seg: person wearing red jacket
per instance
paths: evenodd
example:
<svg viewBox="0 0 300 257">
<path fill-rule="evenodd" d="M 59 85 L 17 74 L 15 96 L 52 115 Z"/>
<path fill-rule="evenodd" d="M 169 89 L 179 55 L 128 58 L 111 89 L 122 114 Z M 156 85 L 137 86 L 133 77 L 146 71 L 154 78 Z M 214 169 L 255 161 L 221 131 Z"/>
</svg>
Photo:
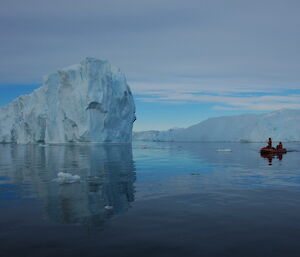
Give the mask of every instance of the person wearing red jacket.
<svg viewBox="0 0 300 257">
<path fill-rule="evenodd" d="M 276 149 L 283 149 L 283 147 L 282 142 L 278 142 L 280 143 L 276 146 Z"/>
<path fill-rule="evenodd" d="M 270 137 L 268 140 L 268 146 L 266 147 L 271 148 L 272 148 L 272 139 Z"/>
</svg>

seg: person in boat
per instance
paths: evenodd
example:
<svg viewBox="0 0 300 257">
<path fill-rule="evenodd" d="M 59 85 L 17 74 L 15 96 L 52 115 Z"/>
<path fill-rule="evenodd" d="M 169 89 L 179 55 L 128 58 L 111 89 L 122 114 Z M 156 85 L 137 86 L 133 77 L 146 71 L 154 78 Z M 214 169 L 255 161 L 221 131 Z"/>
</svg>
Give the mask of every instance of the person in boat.
<svg viewBox="0 0 300 257">
<path fill-rule="evenodd" d="M 268 148 L 272 148 L 272 139 L 270 137 L 268 140 Z"/>
<path fill-rule="evenodd" d="M 279 142 L 279 143 L 276 147 L 277 150 L 282 149 L 283 149 L 283 147 L 282 142 Z"/>
</svg>

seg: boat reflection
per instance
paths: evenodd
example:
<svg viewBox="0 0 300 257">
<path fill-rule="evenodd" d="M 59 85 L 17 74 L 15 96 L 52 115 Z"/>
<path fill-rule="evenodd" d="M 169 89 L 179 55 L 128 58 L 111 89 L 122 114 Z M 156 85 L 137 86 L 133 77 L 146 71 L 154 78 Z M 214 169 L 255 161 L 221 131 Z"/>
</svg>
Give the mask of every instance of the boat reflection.
<svg viewBox="0 0 300 257">
<path fill-rule="evenodd" d="M 48 218 L 53 221 L 65 224 L 82 224 L 97 227 L 101 227 L 107 219 L 114 215 L 126 212 L 130 207 L 130 203 L 134 201 L 134 184 L 136 177 L 134 163 L 132 157 L 132 149 L 130 145 L 82 145 L 48 146 L 44 147 L 31 145 L 25 146 L 12 145 L 10 146 L 1 146 L 2 154 L 1 162 L 5 161 L 10 170 L 7 175 L 16 184 L 27 184 L 31 186 L 30 197 L 41 199 Z M 67 172 L 81 176 L 80 183 L 66 184 L 59 184 L 53 180 L 59 171 Z"/>
<path fill-rule="evenodd" d="M 261 153 L 261 157 L 267 160 L 268 161 L 268 165 L 272 165 L 273 159 L 276 158 L 280 161 L 283 159 L 283 154 L 281 153 L 273 154 L 275 153 Z"/>
</svg>

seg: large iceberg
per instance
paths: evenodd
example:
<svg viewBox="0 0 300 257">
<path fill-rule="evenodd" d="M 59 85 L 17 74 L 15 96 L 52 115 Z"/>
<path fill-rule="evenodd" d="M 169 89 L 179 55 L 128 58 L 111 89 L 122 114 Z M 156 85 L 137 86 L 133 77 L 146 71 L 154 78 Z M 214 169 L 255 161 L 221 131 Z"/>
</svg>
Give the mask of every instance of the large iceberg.
<svg viewBox="0 0 300 257">
<path fill-rule="evenodd" d="M 274 141 L 300 141 L 300 110 L 283 109 L 277 111 L 261 114 L 247 114 L 232 116 L 226 116 L 214 118 L 211 118 L 197 124 L 184 129 L 179 129 L 164 131 L 153 131 L 135 132 L 133 136 L 133 140 L 150 141 L 182 141 L 193 142 L 197 141 L 202 142 L 206 141 L 211 142 L 215 141 L 232 142 L 262 142 L 271 136 Z"/>
<path fill-rule="evenodd" d="M 179 132 L 180 131 L 185 130 L 182 128 L 174 128 L 164 131 L 151 130 L 147 131 L 133 132 L 133 140 L 136 141 L 149 141 L 158 142 L 162 141 L 167 142 L 176 141 L 176 136 Z"/>
<path fill-rule="evenodd" d="M 92 58 L 86 58 L 78 65 L 74 65 L 57 71 L 45 77 L 43 85 L 31 94 L 22 96 L 0 109 L 0 142 L 5 143 L 56 143 L 79 142 L 100 142 L 127 143 L 131 142 L 132 136 L 132 128 L 135 117 L 135 107 L 133 97 L 124 75 L 119 69 L 112 66 L 108 61 L 104 61 Z"/>
</svg>

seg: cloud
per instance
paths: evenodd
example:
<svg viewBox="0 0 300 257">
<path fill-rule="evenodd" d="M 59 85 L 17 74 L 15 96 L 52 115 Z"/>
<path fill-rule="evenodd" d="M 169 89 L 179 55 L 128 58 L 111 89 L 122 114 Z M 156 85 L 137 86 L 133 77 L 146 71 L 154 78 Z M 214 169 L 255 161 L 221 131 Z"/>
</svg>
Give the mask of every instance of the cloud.
<svg viewBox="0 0 300 257">
<path fill-rule="evenodd" d="M 215 87 L 205 87 L 201 90 L 197 91 L 202 86 L 189 85 L 185 84 L 185 85 L 160 84 L 158 87 L 151 84 L 144 84 L 138 88 L 136 84 L 133 85 L 133 91 L 138 101 L 149 102 L 155 103 L 156 102 L 168 104 L 181 104 L 204 103 L 209 103 L 214 105 L 214 109 L 226 111 L 240 110 L 246 110 L 267 111 L 285 108 L 300 109 L 300 90 L 290 91 L 275 89 L 251 91 L 252 90 L 243 90 L 233 87 L 226 90 Z"/>
<path fill-rule="evenodd" d="M 190 90 L 200 91 L 215 88 L 225 91 L 232 87 L 247 91 L 269 88 L 300 88 L 300 79 L 298 72 L 300 68 L 299 35 L 298 30 L 300 23 L 298 12 L 300 5 L 299 1 L 263 0 L 244 1 L 236 0 L 191 0 L 187 3 L 179 0 L 154 0 L 150 1 L 126 0 L 91 0 L 87 1 L 75 0 L 29 0 L 25 1 L 13 0 L 2 0 L 0 12 L 0 28 L 1 38 L 0 83 L 28 83 L 41 81 L 42 76 L 64 66 L 77 63 L 85 56 L 92 56 L 107 59 L 122 69 L 127 76 L 130 83 L 137 81 L 146 82 L 150 80 L 163 82 L 177 87 L 173 82 L 178 81 L 178 86 L 188 81 Z"/>
</svg>

